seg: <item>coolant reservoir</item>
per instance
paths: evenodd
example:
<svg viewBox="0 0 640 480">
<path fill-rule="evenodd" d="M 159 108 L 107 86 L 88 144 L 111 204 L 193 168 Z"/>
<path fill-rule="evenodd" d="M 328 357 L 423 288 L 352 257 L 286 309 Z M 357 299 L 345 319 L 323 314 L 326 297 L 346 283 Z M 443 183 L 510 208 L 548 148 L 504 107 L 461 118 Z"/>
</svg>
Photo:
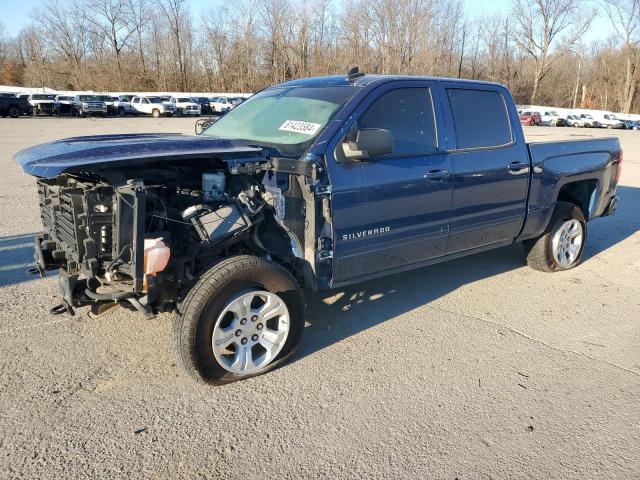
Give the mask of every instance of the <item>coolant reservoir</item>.
<svg viewBox="0 0 640 480">
<path fill-rule="evenodd" d="M 145 275 L 153 275 L 164 270 L 168 263 L 170 256 L 170 248 L 164 243 L 162 237 L 154 239 L 144 239 L 144 259 Z"/>
</svg>

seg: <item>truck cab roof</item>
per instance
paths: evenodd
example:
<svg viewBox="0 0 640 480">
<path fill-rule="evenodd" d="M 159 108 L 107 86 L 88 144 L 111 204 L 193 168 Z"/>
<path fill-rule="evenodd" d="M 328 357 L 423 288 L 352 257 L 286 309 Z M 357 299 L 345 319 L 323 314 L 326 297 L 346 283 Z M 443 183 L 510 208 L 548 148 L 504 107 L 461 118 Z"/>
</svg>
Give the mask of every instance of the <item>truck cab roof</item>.
<svg viewBox="0 0 640 480">
<path fill-rule="evenodd" d="M 493 82 L 453 78 L 404 75 L 392 75 L 366 74 L 349 80 L 346 75 L 339 75 L 315 77 L 294 80 L 276 85 L 275 87 L 300 86 L 357 86 L 364 87 L 376 84 L 376 85 L 394 81 L 409 80 L 426 80 L 436 82 L 454 82 L 463 84 L 476 85 L 497 86 L 507 88 L 503 85 Z"/>
</svg>

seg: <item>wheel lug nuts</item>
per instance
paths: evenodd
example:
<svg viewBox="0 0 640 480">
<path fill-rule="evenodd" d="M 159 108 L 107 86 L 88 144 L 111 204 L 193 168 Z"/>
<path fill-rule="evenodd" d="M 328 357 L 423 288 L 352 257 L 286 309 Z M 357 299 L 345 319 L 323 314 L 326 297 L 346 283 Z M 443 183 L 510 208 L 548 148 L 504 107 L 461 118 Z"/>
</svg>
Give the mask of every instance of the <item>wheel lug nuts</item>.
<svg viewBox="0 0 640 480">
<path fill-rule="evenodd" d="M 240 321 L 241 326 L 242 325 L 245 325 L 247 323 L 247 319 L 246 318 L 242 318 Z"/>
<path fill-rule="evenodd" d="M 243 345 L 247 343 L 247 341 L 248 341 L 246 337 L 244 338 L 242 338 L 241 342 Z"/>
<path fill-rule="evenodd" d="M 235 333 L 236 334 L 234 335 L 238 337 L 242 335 L 242 330 L 238 329 Z"/>
<path fill-rule="evenodd" d="M 258 330 L 262 330 L 263 329 L 263 325 L 262 324 L 258 324 L 257 327 Z"/>
<path fill-rule="evenodd" d="M 258 320 L 258 316 L 256 315 L 255 315 L 251 317 L 252 322 L 254 322 Z"/>
<path fill-rule="evenodd" d="M 253 334 L 255 335 L 251 335 L 253 336 L 251 337 L 254 342 L 258 340 L 258 336 L 257 334 Z"/>
</svg>

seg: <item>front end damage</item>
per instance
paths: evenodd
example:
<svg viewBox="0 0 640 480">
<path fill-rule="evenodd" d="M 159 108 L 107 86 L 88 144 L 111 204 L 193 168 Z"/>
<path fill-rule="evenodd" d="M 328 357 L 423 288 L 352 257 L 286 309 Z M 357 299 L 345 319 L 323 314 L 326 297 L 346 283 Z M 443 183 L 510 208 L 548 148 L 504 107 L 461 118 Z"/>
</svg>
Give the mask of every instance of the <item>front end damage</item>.
<svg viewBox="0 0 640 480">
<path fill-rule="evenodd" d="M 36 237 L 36 274 L 57 269 L 62 303 L 52 309 L 52 313 L 73 313 L 76 308 L 90 305 L 92 313 L 100 314 L 116 304 L 148 315 L 174 310 L 200 276 L 223 258 L 243 254 L 265 256 L 283 265 L 307 288 L 317 288 L 315 244 L 318 237 L 315 215 L 321 213 L 320 200 L 314 193 L 322 167 L 312 161 L 264 158 L 251 160 L 196 158 L 127 164 L 126 168 L 103 167 L 75 169 L 37 180 L 43 233 Z M 330 264 L 319 267 L 327 271 Z"/>
</svg>

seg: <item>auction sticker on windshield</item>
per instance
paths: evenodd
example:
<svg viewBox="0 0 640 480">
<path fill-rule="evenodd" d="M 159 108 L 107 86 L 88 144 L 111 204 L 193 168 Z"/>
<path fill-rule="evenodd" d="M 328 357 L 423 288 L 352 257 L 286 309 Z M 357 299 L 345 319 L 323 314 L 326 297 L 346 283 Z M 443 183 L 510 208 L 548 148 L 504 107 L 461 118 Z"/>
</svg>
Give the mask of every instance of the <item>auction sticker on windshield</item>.
<svg viewBox="0 0 640 480">
<path fill-rule="evenodd" d="M 286 120 L 279 128 L 279 130 L 305 134 L 308 135 L 315 135 L 321 126 L 321 124 L 306 122 L 302 121 Z"/>
</svg>

